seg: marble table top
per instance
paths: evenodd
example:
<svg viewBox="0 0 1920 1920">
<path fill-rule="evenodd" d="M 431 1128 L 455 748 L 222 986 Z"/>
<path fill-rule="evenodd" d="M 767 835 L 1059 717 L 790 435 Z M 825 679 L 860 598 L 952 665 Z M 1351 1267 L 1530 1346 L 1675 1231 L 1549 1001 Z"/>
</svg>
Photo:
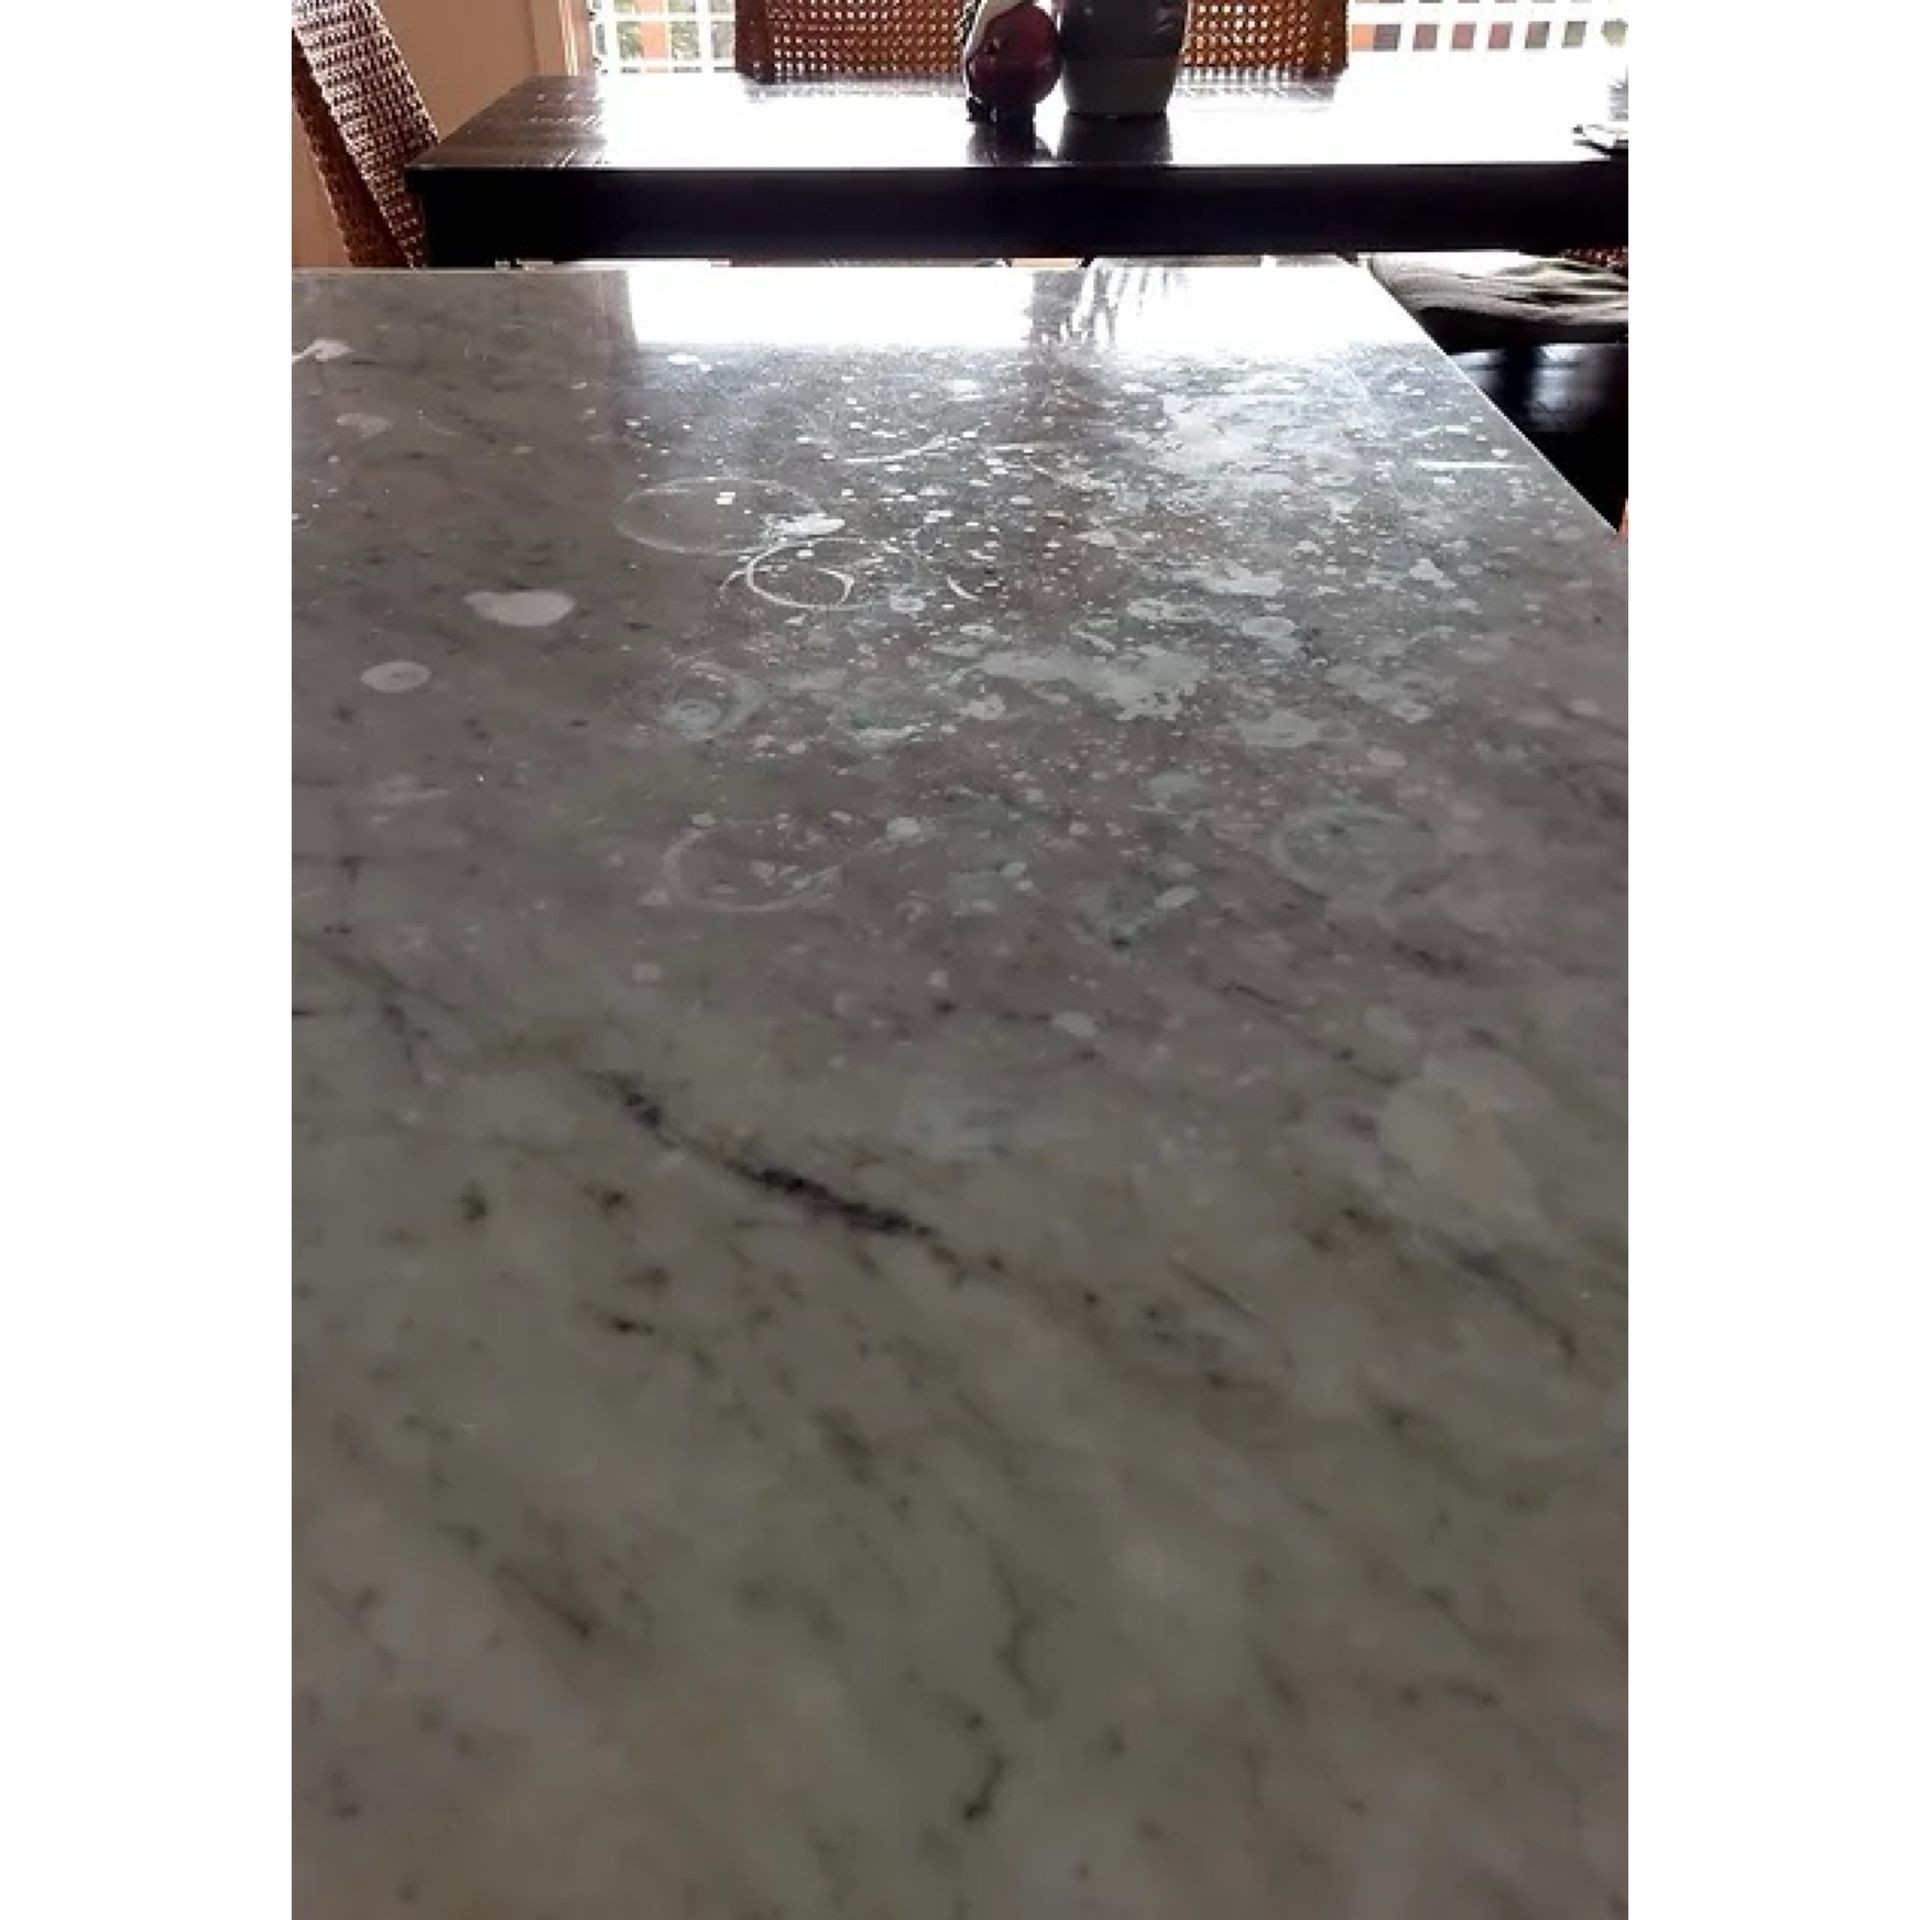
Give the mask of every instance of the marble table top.
<svg viewBox="0 0 1920 1920">
<path fill-rule="evenodd" d="M 302 1915 L 465 1920 L 1442 1920 L 1625 1911 L 1625 559 L 1607 531 L 1359 273 L 1288 268 L 296 275 L 294 290 L 296 1892 Z"/>
</svg>

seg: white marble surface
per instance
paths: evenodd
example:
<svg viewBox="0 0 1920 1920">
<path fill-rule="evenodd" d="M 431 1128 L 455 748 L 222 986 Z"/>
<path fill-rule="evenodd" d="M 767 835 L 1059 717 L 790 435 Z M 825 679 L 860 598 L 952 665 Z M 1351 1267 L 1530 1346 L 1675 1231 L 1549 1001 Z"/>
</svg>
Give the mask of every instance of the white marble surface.
<svg viewBox="0 0 1920 1920">
<path fill-rule="evenodd" d="M 297 1902 L 307 1920 L 900 1920 L 1533 1920 L 1624 1912 L 1624 560 L 1603 529 L 1367 284 L 1341 269 L 1038 279 L 1013 274 L 318 276 L 295 280 Z"/>
</svg>

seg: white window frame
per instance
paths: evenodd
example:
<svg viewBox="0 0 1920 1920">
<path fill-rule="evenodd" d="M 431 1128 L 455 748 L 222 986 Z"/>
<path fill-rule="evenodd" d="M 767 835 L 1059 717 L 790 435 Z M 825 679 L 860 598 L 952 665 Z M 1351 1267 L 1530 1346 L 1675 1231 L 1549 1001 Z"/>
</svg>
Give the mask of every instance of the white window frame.
<svg viewBox="0 0 1920 1920">
<path fill-rule="evenodd" d="M 1470 25 L 1477 29 L 1474 47 L 1458 51 L 1504 58 L 1526 54 L 1526 28 L 1538 22 L 1549 30 L 1545 47 L 1532 50 L 1535 55 L 1569 52 L 1592 53 L 1605 51 L 1604 25 L 1627 18 L 1626 0 L 1348 0 L 1349 28 L 1395 26 L 1401 30 L 1399 44 L 1392 50 L 1371 49 L 1353 56 L 1360 60 L 1415 56 L 1414 28 L 1434 26 L 1438 39 L 1433 49 L 1418 50 L 1418 57 L 1454 53 L 1452 37 L 1455 26 Z M 1513 28 L 1511 45 L 1495 53 L 1486 44 L 1487 28 L 1504 24 Z M 1565 46 L 1565 28 L 1578 23 L 1585 26 L 1585 34 L 1577 49 Z"/>
</svg>

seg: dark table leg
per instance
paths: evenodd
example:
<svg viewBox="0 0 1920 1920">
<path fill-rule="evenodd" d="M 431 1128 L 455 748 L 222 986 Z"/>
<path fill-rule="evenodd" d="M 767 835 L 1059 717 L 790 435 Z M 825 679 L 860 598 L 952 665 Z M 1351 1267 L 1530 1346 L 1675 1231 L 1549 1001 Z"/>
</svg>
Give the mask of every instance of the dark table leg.
<svg viewBox="0 0 1920 1920">
<path fill-rule="evenodd" d="M 498 255 L 486 236 L 484 218 L 476 218 L 477 210 L 464 194 L 442 188 L 419 194 L 426 239 L 428 267 L 436 268 L 490 268 L 498 264 Z"/>
</svg>

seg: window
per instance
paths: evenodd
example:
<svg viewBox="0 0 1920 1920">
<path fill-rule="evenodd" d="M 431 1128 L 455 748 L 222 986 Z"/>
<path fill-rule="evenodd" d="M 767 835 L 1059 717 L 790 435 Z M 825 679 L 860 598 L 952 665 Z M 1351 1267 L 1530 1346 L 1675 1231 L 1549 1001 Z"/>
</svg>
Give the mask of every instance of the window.
<svg viewBox="0 0 1920 1920">
<path fill-rule="evenodd" d="M 1623 45 L 1627 32 L 1624 0 L 1349 0 L 1349 28 L 1354 54 L 1411 56 L 1452 53 L 1547 53 Z M 595 69 L 603 74 L 731 71 L 734 59 L 734 0 L 586 0 Z"/>
<path fill-rule="evenodd" d="M 662 73 L 731 71 L 734 61 L 734 0 L 587 0 L 594 68 L 600 73 Z"/>
<path fill-rule="evenodd" d="M 1627 29 L 1623 0 L 1349 0 L 1350 43 L 1354 54 L 1411 56 L 1438 53 L 1547 53 L 1624 46 Z"/>
</svg>

